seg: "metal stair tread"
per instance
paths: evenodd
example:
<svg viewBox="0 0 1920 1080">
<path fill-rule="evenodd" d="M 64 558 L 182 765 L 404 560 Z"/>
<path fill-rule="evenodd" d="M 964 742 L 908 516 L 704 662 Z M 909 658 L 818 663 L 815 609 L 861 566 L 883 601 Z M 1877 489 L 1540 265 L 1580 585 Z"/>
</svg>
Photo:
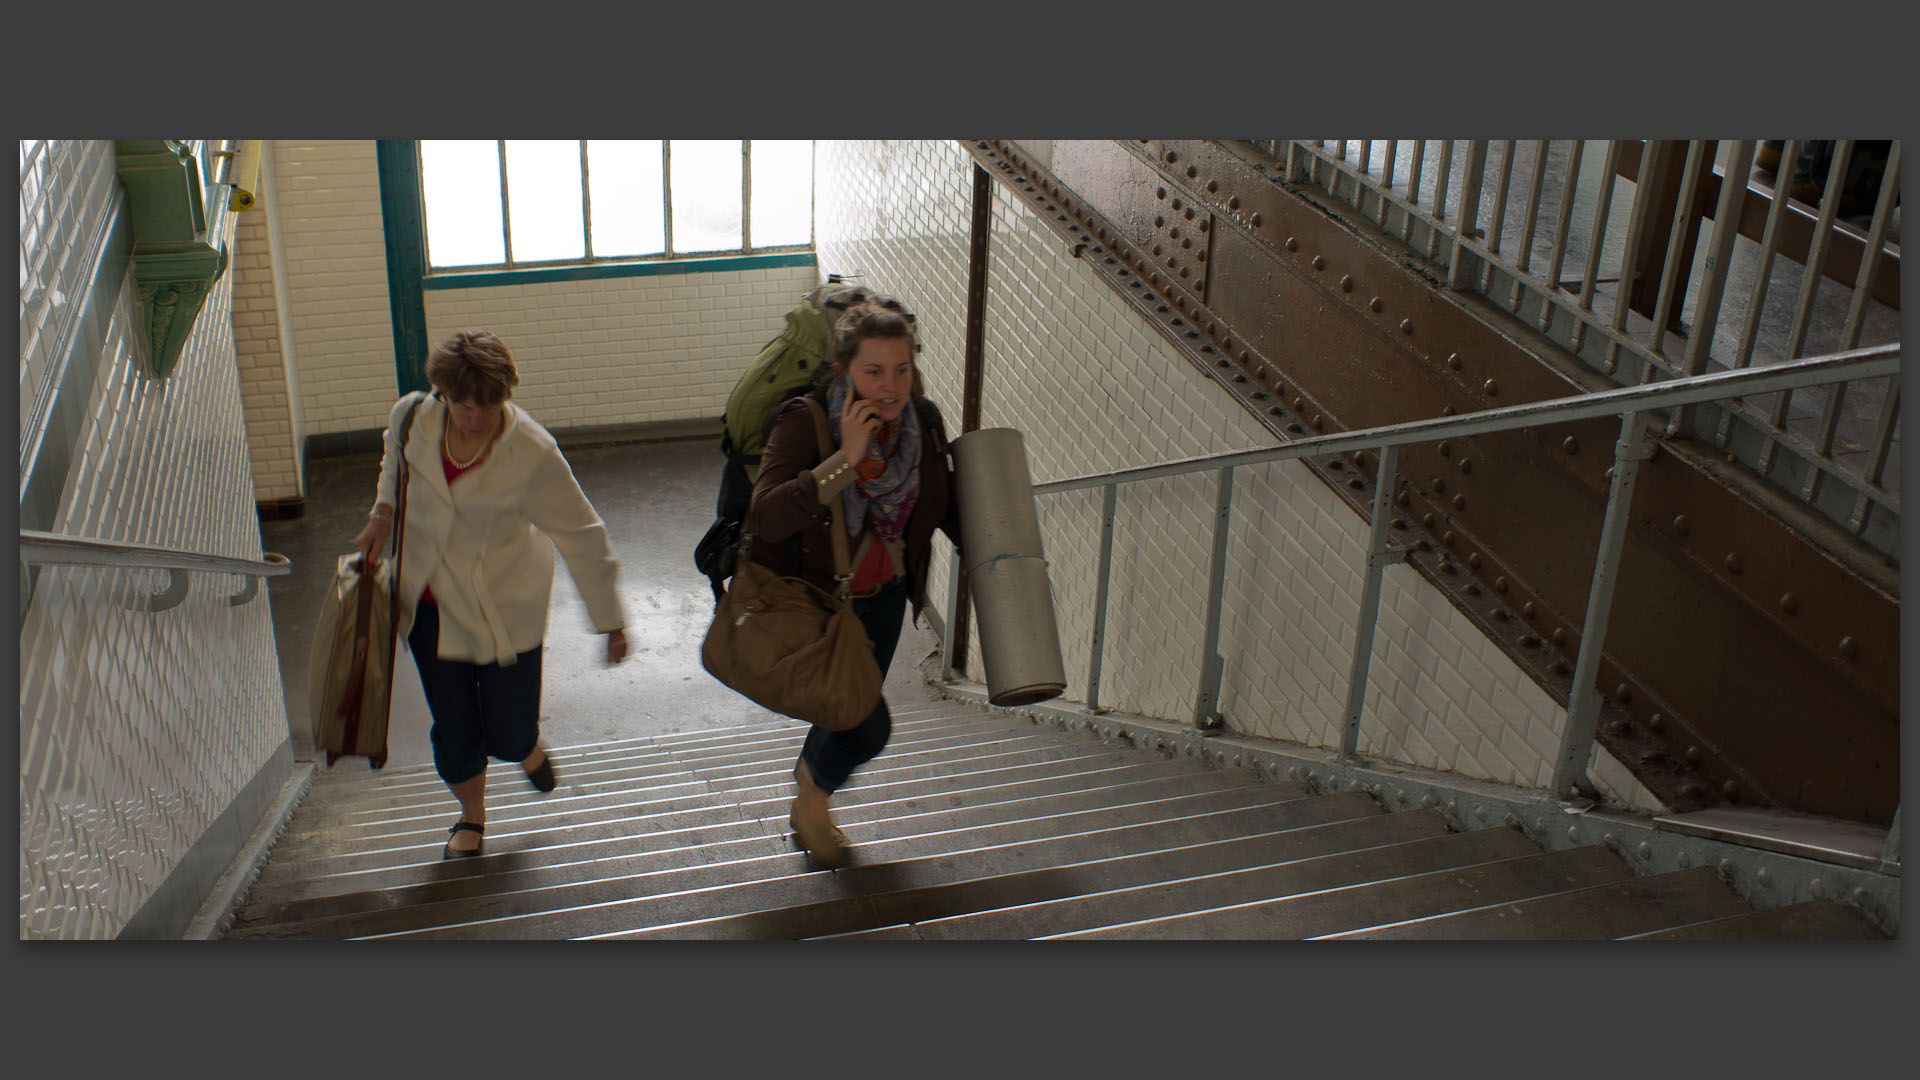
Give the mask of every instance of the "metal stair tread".
<svg viewBox="0 0 1920 1080">
<path fill-rule="evenodd" d="M 1746 913 L 1750 908 L 1707 867 L 1697 867 L 1503 903 L 1359 931 L 1344 936 L 1371 939 L 1420 940 L 1592 940 L 1621 937 L 1679 925 Z"/>
<path fill-rule="evenodd" d="M 1626 940 L 1779 940 L 1786 939 L 1851 940 L 1890 940 L 1888 936 L 1858 911 L 1840 901 L 1825 899 L 1748 912 L 1654 931 L 1626 936 Z"/>
</svg>

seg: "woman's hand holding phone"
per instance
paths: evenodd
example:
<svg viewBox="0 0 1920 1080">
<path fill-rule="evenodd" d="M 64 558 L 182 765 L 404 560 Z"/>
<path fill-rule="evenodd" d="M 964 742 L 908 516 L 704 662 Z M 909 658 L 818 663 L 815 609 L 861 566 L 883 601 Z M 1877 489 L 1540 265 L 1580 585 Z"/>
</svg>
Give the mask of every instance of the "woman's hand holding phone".
<svg viewBox="0 0 1920 1080">
<path fill-rule="evenodd" d="M 866 456 L 872 434 L 880 425 L 881 421 L 873 401 L 851 396 L 840 417 L 841 449 L 848 461 L 856 464 Z"/>
</svg>

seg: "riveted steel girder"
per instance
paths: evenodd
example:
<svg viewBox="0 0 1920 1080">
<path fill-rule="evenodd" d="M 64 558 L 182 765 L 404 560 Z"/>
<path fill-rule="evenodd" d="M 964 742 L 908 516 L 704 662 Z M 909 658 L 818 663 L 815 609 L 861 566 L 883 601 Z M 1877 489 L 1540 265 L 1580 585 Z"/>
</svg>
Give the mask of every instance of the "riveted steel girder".
<svg viewBox="0 0 1920 1080">
<path fill-rule="evenodd" d="M 1284 166 L 1246 144 L 1205 141 L 976 141 L 962 143 L 989 174 L 1034 212 L 1180 352 L 1282 440 L 1559 397 L 1604 385 L 1551 341 L 1467 293 L 1447 289 L 1406 245 L 1284 179 Z M 1606 697 L 1597 738 L 1667 805 L 1684 811 L 1736 801 L 1885 824 L 1898 804 L 1898 574 L 1717 458 L 1685 443 L 1661 441 L 1639 478 L 1599 683 Z M 1394 530 L 1411 549 L 1409 561 L 1558 701 L 1567 702 L 1619 424 L 1591 420 L 1403 448 L 1393 486 Z M 1369 516 L 1375 454 L 1307 462 L 1361 517 Z"/>
</svg>

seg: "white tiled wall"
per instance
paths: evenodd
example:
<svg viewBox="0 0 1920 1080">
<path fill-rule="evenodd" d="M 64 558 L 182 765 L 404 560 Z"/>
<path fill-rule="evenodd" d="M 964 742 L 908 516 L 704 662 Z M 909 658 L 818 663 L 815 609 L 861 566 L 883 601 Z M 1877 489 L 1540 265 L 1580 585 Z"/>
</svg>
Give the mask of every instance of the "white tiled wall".
<svg viewBox="0 0 1920 1080">
<path fill-rule="evenodd" d="M 718 419 L 741 370 L 784 325 L 784 315 L 818 279 L 811 266 L 644 276 L 435 291 L 425 294 L 429 340 L 435 343 L 461 330 L 490 329 L 512 350 L 522 380 L 514 399 L 550 429 L 695 419 Z"/>
<path fill-rule="evenodd" d="M 235 575 L 194 574 L 185 602 L 158 614 L 134 611 L 128 599 L 166 586 L 166 572 L 42 567 L 20 634 L 20 922 L 22 938 L 110 938 L 116 935 L 289 736 L 266 592 L 237 607 L 226 601 L 242 584 Z M 172 374 L 162 382 L 148 376 L 130 274 L 107 330 L 101 365 L 53 531 L 255 559 L 261 555 L 232 335 L 232 274 L 225 274 L 207 302 Z M 24 261 L 38 261 L 41 246 L 71 245 L 109 211 L 110 199 L 95 191 L 21 253 Z M 91 142 L 75 148 L 89 169 L 114 160 L 111 143 Z"/>
<path fill-rule="evenodd" d="M 233 279 L 233 336 L 245 410 L 246 426 L 257 501 L 288 499 L 303 495 L 298 436 L 294 423 L 292 394 L 283 353 L 268 224 L 264 206 L 236 214 L 236 230 L 230 250 L 230 273 Z"/>
<path fill-rule="evenodd" d="M 1272 443 L 1264 429 L 1161 339 L 1031 214 L 995 187 L 989 259 L 982 424 L 1021 429 L 1034 482 Z M 1285 462 L 1236 472 L 1220 650 L 1226 664 L 1220 706 L 1232 730 L 1323 747 L 1337 745 L 1354 638 L 1366 530 L 1363 522 L 1302 465 Z M 1386 575 L 1361 734 L 1361 751 L 1478 778 L 1537 787 L 1547 781 L 1565 713 L 1435 590 L 1403 566 Z M 898 293 L 921 315 L 928 386 L 958 426 L 972 160 L 953 142 L 821 143 L 817 233 L 822 270 L 865 269 L 873 286 Z M 1123 712 L 1189 720 L 1199 679 L 1215 496 L 1215 476 L 1207 474 L 1135 484 L 1120 491 L 1100 702 Z M 1085 700 L 1099 543 L 1097 491 L 1042 498 L 1040 505 L 1071 698 Z M 1653 798 L 1602 751 L 1595 779 L 1622 798 L 1652 808 Z M 944 557 L 936 559 L 930 591 L 945 596 Z M 969 677 L 984 681 L 976 644 Z"/>
</svg>

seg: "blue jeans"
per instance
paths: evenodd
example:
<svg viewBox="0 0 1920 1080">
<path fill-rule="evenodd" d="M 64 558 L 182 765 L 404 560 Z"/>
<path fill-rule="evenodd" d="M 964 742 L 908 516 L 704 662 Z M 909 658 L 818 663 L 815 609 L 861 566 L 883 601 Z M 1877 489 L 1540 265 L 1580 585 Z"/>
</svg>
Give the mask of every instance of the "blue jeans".
<svg viewBox="0 0 1920 1080">
<path fill-rule="evenodd" d="M 830 795 L 846 783 L 854 770 L 879 754 L 889 740 L 891 729 L 890 714 L 883 696 L 860 726 L 836 733 L 817 727 L 810 728 L 799 757 L 818 787 Z M 907 580 L 899 577 L 870 596 L 852 600 L 853 610 L 865 630 L 884 679 L 899 639 L 908 598 Z"/>
<path fill-rule="evenodd" d="M 484 772 L 489 756 L 517 763 L 530 756 L 537 745 L 543 645 L 519 654 L 513 666 L 444 660 L 437 658 L 439 623 L 436 604 L 420 604 L 408 640 L 433 720 L 430 738 L 437 773 L 450 787 Z"/>
</svg>

